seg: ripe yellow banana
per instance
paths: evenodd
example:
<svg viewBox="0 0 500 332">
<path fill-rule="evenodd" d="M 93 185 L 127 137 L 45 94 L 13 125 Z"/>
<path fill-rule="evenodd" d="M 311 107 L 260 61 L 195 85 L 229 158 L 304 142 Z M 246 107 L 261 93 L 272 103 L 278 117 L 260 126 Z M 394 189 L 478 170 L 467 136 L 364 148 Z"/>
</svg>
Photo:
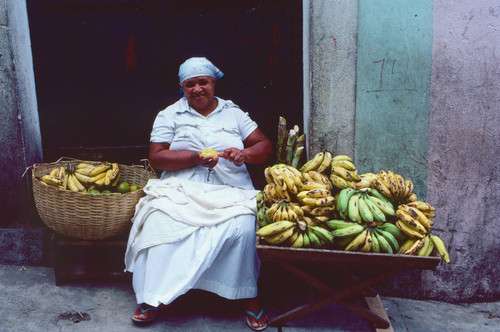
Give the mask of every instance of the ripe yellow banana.
<svg viewBox="0 0 500 332">
<path fill-rule="evenodd" d="M 52 169 L 50 173 L 49 174 L 50 176 L 58 178 L 57 177 L 59 169 L 60 168 L 55 167 L 57 168 Z"/>
<path fill-rule="evenodd" d="M 398 197 L 401 198 L 405 197 L 406 191 L 405 181 L 401 174 L 397 174 L 397 173 L 393 175 L 395 176 L 398 188 Z"/>
<path fill-rule="evenodd" d="M 298 193 L 297 192 L 297 197 L 299 200 L 307 197 L 312 198 L 319 198 L 324 197 L 331 196 L 331 192 L 329 190 L 325 189 L 313 189 L 306 191 L 302 191 Z"/>
<path fill-rule="evenodd" d="M 324 158 L 324 152 L 319 152 L 310 160 L 305 163 L 300 169 L 301 172 L 308 172 L 312 170 L 316 170 L 320 165 Z"/>
<path fill-rule="evenodd" d="M 332 161 L 345 160 L 352 162 L 352 159 L 347 155 L 335 155 L 337 156 L 333 156 Z"/>
<path fill-rule="evenodd" d="M 333 155 L 328 151 L 326 151 L 325 150 L 323 159 L 322 161 L 318 167 L 317 170 L 317 172 L 322 173 L 326 171 L 327 171 L 331 164 Z"/>
<path fill-rule="evenodd" d="M 90 181 L 91 177 L 87 176 L 75 171 L 73 174 L 82 184 L 86 185 L 90 184 Z"/>
<path fill-rule="evenodd" d="M 389 188 L 393 197 L 396 198 L 398 197 L 399 189 L 397 181 L 395 175 L 391 170 L 387 171 L 387 176 Z"/>
<path fill-rule="evenodd" d="M 377 177 L 378 181 L 382 183 L 385 187 L 389 188 L 390 184 L 389 183 L 388 176 L 386 171 L 382 169 L 382 171 L 381 169 L 377 175 Z"/>
<path fill-rule="evenodd" d="M 264 172 L 265 178 L 268 184 L 274 184 L 274 180 L 269 171 L 270 171 L 271 167 L 269 166 L 265 168 Z"/>
<path fill-rule="evenodd" d="M 398 251 L 398 253 L 402 253 L 402 252 L 407 250 L 413 246 L 419 239 L 417 238 L 408 238 L 407 240 L 402 243 Z"/>
<path fill-rule="evenodd" d="M 450 261 L 449 253 L 444 244 L 441 238 L 435 235 L 431 235 L 431 239 L 433 242 L 436 249 L 438 253 L 441 257 L 446 263 L 449 263 Z"/>
<path fill-rule="evenodd" d="M 415 218 L 403 210 L 399 209 L 396 211 L 396 215 L 398 219 L 399 220 L 423 235 L 425 235 L 427 232 L 426 228 Z"/>
<path fill-rule="evenodd" d="M 421 233 L 415 229 L 411 227 L 407 224 L 399 219 L 397 221 L 396 219 L 395 225 L 402 231 L 410 237 L 413 238 L 420 238 L 420 239 L 424 237 L 424 234 Z"/>
<path fill-rule="evenodd" d="M 46 174 L 41 177 L 41 181 L 49 185 L 56 186 L 61 186 L 63 182 L 62 179 L 59 179 L 54 176 L 49 175 L 51 174 Z"/>
<path fill-rule="evenodd" d="M 367 228 L 367 236 L 366 236 L 364 244 L 360 249 L 361 252 L 370 252 L 371 250 L 373 241 L 372 240 L 372 234 Z"/>
<path fill-rule="evenodd" d="M 332 168 L 332 173 L 339 176 L 344 179 L 344 180 L 353 182 L 361 180 L 360 179 L 360 178 L 357 172 L 358 171 L 350 171 L 344 168 L 336 166 L 335 166 L 333 167 Z"/>
<path fill-rule="evenodd" d="M 331 183 L 329 180 L 328 176 L 325 175 L 319 172 L 312 170 L 314 171 L 309 171 L 308 173 L 313 180 L 314 181 L 322 183 L 326 185 L 327 185 L 327 189 L 331 190 Z"/>
<path fill-rule="evenodd" d="M 291 227 L 286 229 L 281 232 L 274 235 L 263 237 L 264 240 L 270 244 L 274 244 L 275 245 L 280 244 L 284 242 L 290 237 L 292 236 L 296 227 L 295 225 Z"/>
<path fill-rule="evenodd" d="M 367 238 L 369 231 L 368 229 L 365 229 L 355 237 L 354 238 L 344 249 L 346 251 L 358 251 L 364 246 L 366 238 Z"/>
<path fill-rule="evenodd" d="M 338 160 L 333 159 L 331 163 L 331 167 L 341 167 L 350 171 L 352 171 L 356 170 L 356 166 L 354 165 L 352 161 L 347 160 L 343 159 L 336 159 Z"/>
<path fill-rule="evenodd" d="M 92 169 L 92 170 L 89 175 L 91 177 L 95 177 L 95 176 L 107 171 L 111 166 L 109 165 L 99 165 Z"/>
<path fill-rule="evenodd" d="M 384 196 L 387 198 L 391 198 L 392 196 L 392 194 L 388 187 L 382 182 L 380 177 L 379 177 L 375 180 L 374 180 L 373 184 L 375 188 L 376 189 Z"/>
<path fill-rule="evenodd" d="M 74 173 L 69 176 L 72 177 L 73 183 L 79 191 L 86 191 L 86 187 L 82 185 L 78 179 L 76 177 Z"/>
<path fill-rule="evenodd" d="M 317 217 L 320 216 L 328 216 L 332 214 L 335 210 L 333 207 L 316 207 L 309 213 L 312 215 Z"/>
<path fill-rule="evenodd" d="M 301 186 L 299 187 L 299 191 L 305 191 L 315 189 L 327 189 L 328 187 L 326 184 L 318 182 L 306 181 L 307 182 L 303 182 Z"/>
<path fill-rule="evenodd" d="M 332 210 L 334 210 L 335 198 L 332 196 L 325 196 L 327 197 L 322 197 L 317 200 L 315 204 L 319 207 L 331 207 Z"/>
<path fill-rule="evenodd" d="M 273 220 L 276 212 L 280 206 L 279 203 L 273 203 L 269 208 L 267 211 L 267 213 L 269 217 L 270 220 Z"/>
<path fill-rule="evenodd" d="M 339 188 L 339 189 L 352 188 L 354 187 L 350 182 L 337 175 L 332 173 L 330 176 L 330 180 L 334 187 Z"/>
<path fill-rule="evenodd" d="M 102 179 L 106 176 L 106 172 L 104 171 L 94 176 L 91 176 L 88 182 L 88 183 L 93 184 L 91 183 L 96 183 L 98 181 Z"/>
<path fill-rule="evenodd" d="M 281 221 L 274 222 L 270 224 L 263 227 L 256 231 L 256 235 L 260 237 L 267 237 L 275 235 L 280 233 L 297 225 L 296 224 L 296 223 L 291 221 L 285 220 L 279 220 Z"/>
<path fill-rule="evenodd" d="M 416 208 L 423 212 L 428 212 L 435 211 L 435 207 L 434 207 L 430 204 L 426 202 L 420 201 L 417 200 L 417 201 L 406 203 L 408 206 Z"/>
<path fill-rule="evenodd" d="M 426 256 L 426 254 L 429 248 L 432 241 L 429 236 L 425 236 L 423 239 L 423 241 L 424 241 L 422 246 L 418 251 L 416 254 L 419 256 Z"/>
<path fill-rule="evenodd" d="M 68 188 L 69 190 L 74 192 L 78 192 L 79 190 L 74 181 L 74 179 L 76 179 L 73 174 L 70 174 L 68 178 L 68 183 L 67 181 Z"/>
<path fill-rule="evenodd" d="M 413 245 L 409 248 L 407 250 L 401 251 L 398 253 L 405 255 L 416 255 L 418 252 L 422 247 L 425 241 L 425 238 L 421 238 L 423 239 L 419 239 L 413 243 Z"/>
</svg>

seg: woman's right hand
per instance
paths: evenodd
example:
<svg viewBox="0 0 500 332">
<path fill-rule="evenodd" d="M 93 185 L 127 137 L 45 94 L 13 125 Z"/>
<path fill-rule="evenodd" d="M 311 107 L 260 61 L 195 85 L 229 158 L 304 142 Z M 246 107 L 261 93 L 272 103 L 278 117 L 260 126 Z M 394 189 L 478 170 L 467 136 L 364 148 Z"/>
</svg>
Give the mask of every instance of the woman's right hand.
<svg viewBox="0 0 500 332">
<path fill-rule="evenodd" d="M 219 160 L 219 156 L 211 156 L 203 157 L 202 153 L 200 152 L 193 152 L 193 153 L 192 157 L 195 163 L 195 164 L 208 168 L 214 168 L 217 164 Z"/>
</svg>

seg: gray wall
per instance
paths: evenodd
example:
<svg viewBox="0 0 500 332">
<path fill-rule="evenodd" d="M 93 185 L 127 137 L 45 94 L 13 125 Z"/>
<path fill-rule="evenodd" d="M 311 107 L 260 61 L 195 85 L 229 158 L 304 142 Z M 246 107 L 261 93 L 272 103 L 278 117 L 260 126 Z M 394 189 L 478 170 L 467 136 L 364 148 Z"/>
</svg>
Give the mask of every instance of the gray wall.
<svg viewBox="0 0 500 332">
<path fill-rule="evenodd" d="M 43 261 L 44 235 L 37 220 L 31 194 L 30 173 L 23 177 L 26 168 L 42 159 L 41 141 L 38 118 L 28 23 L 25 1 L 7 0 L 0 2 L 0 116 L 0 178 L 1 197 L 0 202 L 0 247 L 2 254 L 0 258 L 0 263 L 12 263 L 35 264 Z"/>
</svg>

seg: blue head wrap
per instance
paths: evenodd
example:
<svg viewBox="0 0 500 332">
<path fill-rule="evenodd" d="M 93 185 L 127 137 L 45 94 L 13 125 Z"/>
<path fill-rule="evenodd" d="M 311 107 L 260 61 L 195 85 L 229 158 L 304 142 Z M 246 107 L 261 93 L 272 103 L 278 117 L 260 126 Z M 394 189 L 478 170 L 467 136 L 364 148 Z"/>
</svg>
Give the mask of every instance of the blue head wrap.
<svg viewBox="0 0 500 332">
<path fill-rule="evenodd" d="M 192 57 L 180 65 L 178 74 L 180 83 L 190 78 L 202 76 L 209 76 L 215 78 L 220 79 L 224 74 L 207 59 L 204 57 Z"/>
</svg>

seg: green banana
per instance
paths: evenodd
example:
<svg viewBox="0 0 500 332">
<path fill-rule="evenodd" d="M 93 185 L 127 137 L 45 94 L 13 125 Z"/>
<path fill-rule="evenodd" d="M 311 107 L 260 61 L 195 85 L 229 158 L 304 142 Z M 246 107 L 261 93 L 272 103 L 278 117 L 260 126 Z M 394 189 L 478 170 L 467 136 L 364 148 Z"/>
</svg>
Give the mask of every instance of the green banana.
<svg viewBox="0 0 500 332">
<path fill-rule="evenodd" d="M 338 220 L 332 219 L 334 220 L 330 220 L 326 221 L 327 226 L 331 228 L 333 230 L 349 227 L 355 225 L 359 225 L 352 222 L 342 220 Z"/>
<path fill-rule="evenodd" d="M 305 247 L 306 248 L 311 246 L 311 242 L 309 237 L 308 232 L 301 233 L 303 234 L 303 247 Z"/>
<path fill-rule="evenodd" d="M 269 209 L 265 205 L 259 209 L 256 218 L 257 216 L 257 221 L 261 228 L 269 224 L 270 222 L 269 215 L 268 217 L 267 210 Z"/>
<path fill-rule="evenodd" d="M 380 253 L 380 245 L 378 239 L 375 235 L 375 232 L 373 231 L 371 231 L 372 235 L 371 240 L 372 242 L 371 247 L 371 251 L 375 253 Z"/>
<path fill-rule="evenodd" d="M 374 220 L 384 222 L 386 221 L 386 217 L 382 210 L 380 210 L 376 204 L 372 201 L 370 200 L 369 195 L 365 194 L 364 196 L 363 194 L 363 199 L 368 207 L 373 216 Z"/>
<path fill-rule="evenodd" d="M 368 194 L 370 195 L 378 198 L 383 202 L 392 206 L 392 204 L 389 199 L 378 190 L 376 188 L 372 188 L 368 190 Z"/>
<path fill-rule="evenodd" d="M 396 238 L 390 233 L 386 231 L 381 229 L 377 229 L 377 232 L 389 242 L 393 250 L 393 252 L 398 252 L 399 248 L 399 244 Z"/>
<path fill-rule="evenodd" d="M 354 225 L 348 227 L 337 229 L 332 232 L 332 235 L 336 238 L 343 238 L 353 236 L 358 234 L 363 231 L 366 227 L 360 224 L 355 223 L 351 223 Z"/>
<path fill-rule="evenodd" d="M 309 230 L 310 228 L 321 240 L 327 244 L 332 244 L 334 239 L 333 233 L 321 227 L 317 226 L 309 226 Z"/>
<path fill-rule="evenodd" d="M 345 214 L 347 211 L 350 198 L 359 191 L 355 189 L 351 188 L 346 188 L 341 190 L 337 199 L 337 208 L 340 212 Z"/>
<path fill-rule="evenodd" d="M 310 228 L 310 226 L 308 226 L 307 230 L 307 234 L 310 240 L 311 246 L 315 248 L 319 248 L 323 245 L 322 241 Z"/>
<path fill-rule="evenodd" d="M 385 237 L 384 237 L 379 233 L 377 229 L 372 233 L 374 234 L 377 239 L 378 242 L 380 247 L 380 252 L 384 253 L 393 254 L 394 252 L 391 245 L 390 244 L 386 239 Z"/>
<path fill-rule="evenodd" d="M 369 194 L 368 193 L 367 198 L 375 204 L 385 215 L 390 216 L 394 216 L 395 214 L 395 210 L 392 204 L 393 203 L 387 202 L 387 203 L 375 196 Z"/>
<path fill-rule="evenodd" d="M 408 236 L 395 225 L 391 223 L 387 222 L 380 225 L 376 227 L 379 229 L 381 229 L 389 232 L 399 241 L 397 242 L 402 242 L 406 240 Z"/>
<path fill-rule="evenodd" d="M 364 198 L 365 195 L 361 195 L 359 199 L 358 205 L 359 209 L 359 213 L 363 221 L 368 223 L 374 221 L 374 217 Z"/>
<path fill-rule="evenodd" d="M 348 205 L 348 209 L 347 211 L 349 219 L 356 222 L 361 223 L 361 218 L 358 205 L 361 195 L 360 193 L 355 193 L 357 194 L 352 195 L 349 201 Z"/>
</svg>

